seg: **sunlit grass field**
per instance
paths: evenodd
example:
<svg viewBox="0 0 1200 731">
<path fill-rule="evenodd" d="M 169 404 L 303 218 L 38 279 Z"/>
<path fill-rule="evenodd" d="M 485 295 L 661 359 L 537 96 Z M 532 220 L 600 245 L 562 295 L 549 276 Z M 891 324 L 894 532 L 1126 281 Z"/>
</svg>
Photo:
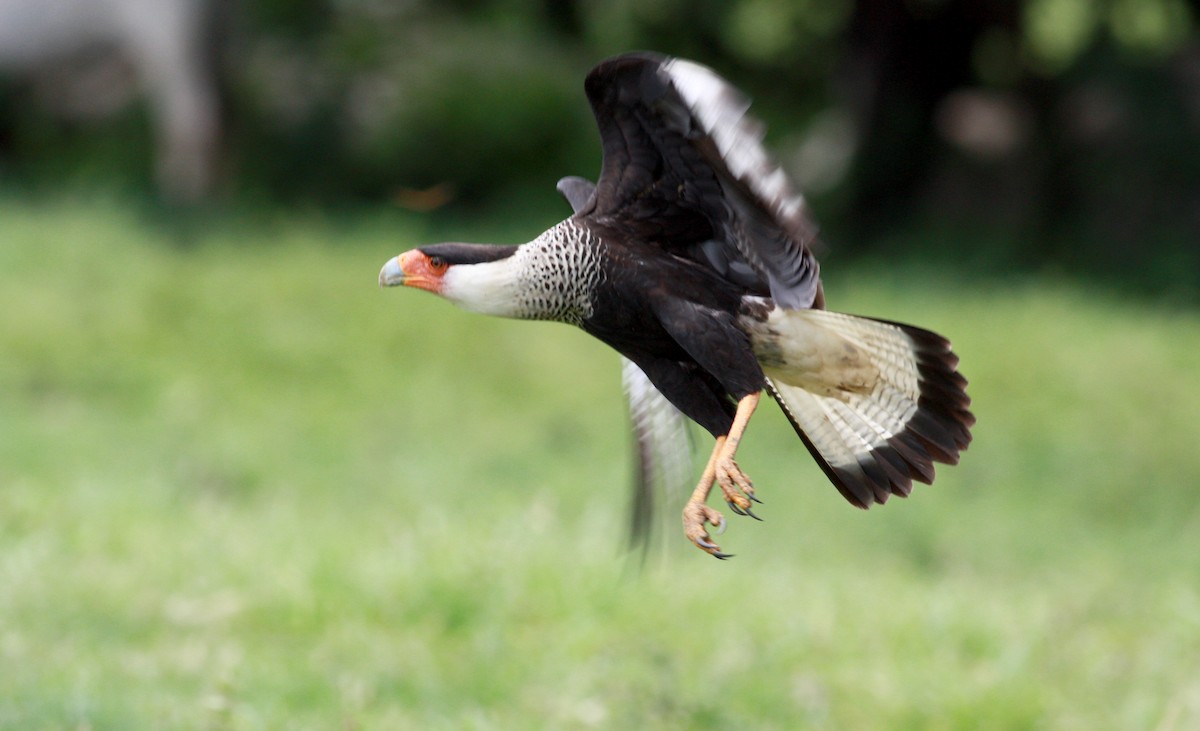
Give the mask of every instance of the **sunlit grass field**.
<svg viewBox="0 0 1200 731">
<path fill-rule="evenodd" d="M 737 558 L 720 563 L 686 545 L 673 512 L 645 563 L 623 551 L 630 458 L 616 355 L 568 326 L 481 319 L 417 291 L 378 290 L 375 275 L 386 257 L 429 239 L 482 236 L 488 222 L 436 224 L 396 214 L 195 220 L 187 236 L 114 203 L 0 199 L 0 728 L 14 729 L 1195 729 L 1200 719 L 1200 313 L 1166 311 L 1051 279 L 992 281 L 906 268 L 825 266 L 831 308 L 918 323 L 950 335 L 962 358 L 979 422 L 963 462 L 908 498 L 862 513 L 840 499 L 772 406 L 754 420 L 739 460 L 761 490 L 763 524 L 732 516 L 720 544 Z M 547 221 L 495 225 L 497 241 L 527 239 Z"/>
</svg>

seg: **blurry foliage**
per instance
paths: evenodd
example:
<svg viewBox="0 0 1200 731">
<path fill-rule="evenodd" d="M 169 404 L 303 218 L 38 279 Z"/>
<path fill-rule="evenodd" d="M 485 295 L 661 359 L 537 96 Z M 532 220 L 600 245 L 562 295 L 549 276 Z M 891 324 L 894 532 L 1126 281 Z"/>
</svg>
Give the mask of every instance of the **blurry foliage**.
<svg viewBox="0 0 1200 731">
<path fill-rule="evenodd" d="M 917 247 L 930 224 L 951 235 L 989 241 L 986 252 L 967 245 L 938 255 L 1005 268 L 1049 264 L 1126 278 L 1134 266 L 1143 273 L 1141 286 L 1169 283 L 1194 295 L 1200 272 L 1192 244 L 1200 234 L 1200 52 L 1197 0 L 649 0 L 286 0 L 216 0 L 230 5 L 219 45 L 229 127 L 227 197 L 281 202 L 406 201 L 430 187 L 443 192 L 454 212 L 523 201 L 534 210 L 549 209 L 558 176 L 599 172 L 599 146 L 582 91 L 582 77 L 596 60 L 632 49 L 653 49 L 706 62 L 748 91 L 771 129 L 769 144 L 805 184 L 836 254 L 889 253 L 894 246 Z M 142 112 L 135 109 L 95 136 L 47 118 L 12 80 L 0 84 L 0 162 L 28 185 L 88 176 L 136 190 L 150 187 L 148 141 Z"/>
</svg>

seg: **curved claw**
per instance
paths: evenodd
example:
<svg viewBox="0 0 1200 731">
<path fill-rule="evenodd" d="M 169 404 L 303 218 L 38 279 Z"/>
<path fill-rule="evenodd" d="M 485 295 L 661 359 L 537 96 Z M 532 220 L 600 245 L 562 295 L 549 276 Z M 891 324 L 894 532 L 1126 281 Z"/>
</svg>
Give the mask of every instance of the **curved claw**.
<svg viewBox="0 0 1200 731">
<path fill-rule="evenodd" d="M 760 521 L 764 520 L 755 514 L 749 506 L 749 503 L 746 508 L 739 507 L 737 503 L 732 500 L 728 500 L 727 504 L 732 512 L 740 516 L 748 516 Z M 750 499 L 757 503 L 762 504 L 762 501 L 756 499 L 751 495 L 747 495 Z"/>
<path fill-rule="evenodd" d="M 752 483 L 732 459 L 719 460 L 715 468 L 715 481 L 724 494 L 725 500 L 733 512 L 740 516 L 750 516 L 762 520 L 749 509 L 752 503 L 762 504 L 762 500 L 756 496 Z"/>
<path fill-rule="evenodd" d="M 718 545 L 709 540 L 705 537 L 698 537 L 695 541 L 697 546 L 703 549 L 717 559 L 724 560 L 732 557 L 734 554 L 728 554 L 721 551 Z"/>
<path fill-rule="evenodd" d="M 686 537 L 698 548 L 719 558 L 724 558 L 728 557 L 713 540 L 705 526 L 713 526 L 715 534 L 720 535 L 726 527 L 726 517 L 719 511 L 705 505 L 698 501 L 690 501 L 684 510 L 684 532 Z"/>
</svg>

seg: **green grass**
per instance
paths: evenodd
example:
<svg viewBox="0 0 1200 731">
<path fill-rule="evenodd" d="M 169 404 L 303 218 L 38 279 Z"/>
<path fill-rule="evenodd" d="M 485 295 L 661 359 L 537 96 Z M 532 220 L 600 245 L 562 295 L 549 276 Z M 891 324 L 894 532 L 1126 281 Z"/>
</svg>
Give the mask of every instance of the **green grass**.
<svg viewBox="0 0 1200 731">
<path fill-rule="evenodd" d="M 772 408 L 754 421 L 740 459 L 765 500 L 762 524 L 735 518 L 720 543 L 738 557 L 719 563 L 686 546 L 671 515 L 663 546 L 641 571 L 622 551 L 629 455 L 615 355 L 570 327 L 476 318 L 420 292 L 377 290 L 374 275 L 387 257 L 429 238 L 481 236 L 487 224 L 437 225 L 392 215 L 201 221 L 185 240 L 113 203 L 0 200 L 0 727 L 7 729 L 1188 729 L 1200 726 L 1200 378 L 1200 316 L 1126 302 L 1053 280 L 970 283 L 917 269 L 830 271 L 830 303 L 838 309 L 912 321 L 952 335 L 976 400 L 977 439 L 959 467 L 941 469 L 937 485 L 865 513 L 846 506 Z M 539 226 L 498 225 L 497 239 L 516 240 Z"/>
</svg>

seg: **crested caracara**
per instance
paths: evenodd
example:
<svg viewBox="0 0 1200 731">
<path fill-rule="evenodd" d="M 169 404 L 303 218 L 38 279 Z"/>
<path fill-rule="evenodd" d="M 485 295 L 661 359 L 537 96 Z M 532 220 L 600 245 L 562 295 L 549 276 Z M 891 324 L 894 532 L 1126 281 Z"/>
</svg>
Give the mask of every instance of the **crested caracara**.
<svg viewBox="0 0 1200 731">
<path fill-rule="evenodd" d="M 814 246 L 817 232 L 803 196 L 762 146 L 763 126 L 747 114 L 749 103 L 741 93 L 708 68 L 686 60 L 639 52 L 603 61 L 588 74 L 584 86 L 601 134 L 603 159 L 599 180 L 565 177 L 558 186 L 575 213 L 526 244 L 508 246 L 444 243 L 418 247 L 387 261 L 379 276 L 381 286 L 407 285 L 433 292 L 469 310 L 497 316 L 571 322 L 620 352 L 640 459 L 633 526 L 644 535 L 651 484 L 668 472 L 674 440 L 685 438 L 683 415 L 710 432 L 715 441 L 702 475 L 683 511 L 684 533 L 696 546 L 718 558 L 727 557 L 711 538 L 705 526 L 725 527 L 722 514 L 705 503 L 715 482 L 732 512 L 753 517 L 754 487 L 735 461 L 736 450 L 764 389 L 775 399 L 826 476 L 849 502 L 862 508 L 910 493 L 913 481 L 932 482 L 935 462 L 954 464 L 971 439 L 970 401 L 948 340 L 934 333 L 908 325 L 827 311 Z"/>
</svg>

